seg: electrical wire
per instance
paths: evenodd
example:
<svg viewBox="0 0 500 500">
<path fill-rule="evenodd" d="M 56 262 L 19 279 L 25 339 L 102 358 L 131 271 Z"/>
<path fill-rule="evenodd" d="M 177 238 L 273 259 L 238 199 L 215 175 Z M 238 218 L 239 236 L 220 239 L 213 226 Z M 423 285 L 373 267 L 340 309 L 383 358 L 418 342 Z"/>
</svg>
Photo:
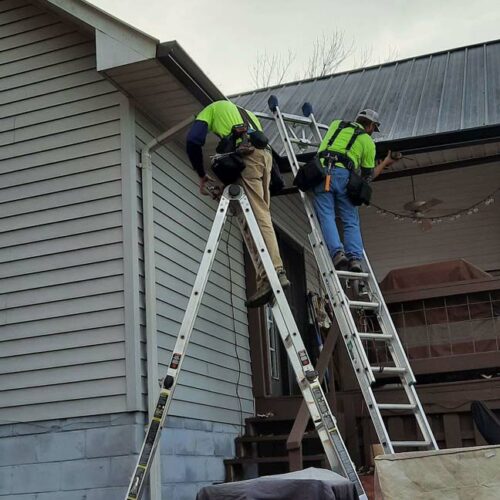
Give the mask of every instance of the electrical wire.
<svg viewBox="0 0 500 500">
<path fill-rule="evenodd" d="M 500 188 L 497 188 L 483 199 L 473 204 L 466 208 L 450 213 L 439 216 L 430 216 L 420 215 L 418 216 L 405 214 L 392 210 L 386 209 L 373 203 L 369 204 L 374 208 L 383 216 L 388 214 L 393 216 L 397 220 L 411 220 L 415 221 L 424 220 L 429 220 L 433 222 L 440 222 L 444 220 L 455 220 L 461 217 L 462 214 L 471 215 L 478 212 L 481 205 L 487 206 L 493 203 L 495 198 L 500 192 Z"/>
<path fill-rule="evenodd" d="M 234 349 L 238 364 L 238 375 L 236 383 L 236 395 L 238 400 L 240 416 L 240 427 L 243 432 L 244 426 L 243 409 L 241 399 L 239 392 L 241 376 L 241 361 L 238 353 L 237 338 L 235 314 L 234 310 L 233 291 L 232 273 L 231 258 L 229 250 L 229 241 L 233 225 L 233 217 L 231 213 L 228 215 L 229 229 L 227 232 L 227 237 L 225 243 L 226 252 L 228 261 L 229 277 L 229 288 L 232 321 L 234 334 Z"/>
</svg>

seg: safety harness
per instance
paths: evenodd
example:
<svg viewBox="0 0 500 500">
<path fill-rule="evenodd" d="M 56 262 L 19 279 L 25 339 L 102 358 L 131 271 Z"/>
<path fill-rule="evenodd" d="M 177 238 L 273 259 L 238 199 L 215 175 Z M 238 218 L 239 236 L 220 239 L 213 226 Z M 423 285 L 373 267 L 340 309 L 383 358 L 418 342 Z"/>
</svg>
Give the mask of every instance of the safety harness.
<svg viewBox="0 0 500 500">
<path fill-rule="evenodd" d="M 341 121 L 329 140 L 325 149 L 319 154 L 320 158 L 325 159 L 329 167 L 333 166 L 337 163 L 341 163 L 347 170 L 356 170 L 356 167 L 352 159 L 348 157 L 347 153 L 351 150 L 355 142 L 360 135 L 366 134 L 366 131 L 358 127 L 351 122 Z M 345 148 L 345 152 L 341 153 L 336 151 L 330 151 L 330 149 L 341 132 L 347 128 L 353 128 L 354 132 Z"/>
</svg>

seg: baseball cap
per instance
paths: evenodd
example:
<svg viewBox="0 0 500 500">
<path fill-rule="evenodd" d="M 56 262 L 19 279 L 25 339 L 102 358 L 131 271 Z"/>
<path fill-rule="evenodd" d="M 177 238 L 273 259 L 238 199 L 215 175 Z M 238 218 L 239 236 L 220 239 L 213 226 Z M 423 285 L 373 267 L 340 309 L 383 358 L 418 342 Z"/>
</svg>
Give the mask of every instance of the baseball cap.
<svg viewBox="0 0 500 500">
<path fill-rule="evenodd" d="M 380 121 L 379 120 L 379 116 L 377 112 L 371 109 L 365 109 L 361 111 L 360 111 L 357 116 L 358 117 L 362 116 L 375 123 L 375 131 L 379 132 Z"/>
</svg>

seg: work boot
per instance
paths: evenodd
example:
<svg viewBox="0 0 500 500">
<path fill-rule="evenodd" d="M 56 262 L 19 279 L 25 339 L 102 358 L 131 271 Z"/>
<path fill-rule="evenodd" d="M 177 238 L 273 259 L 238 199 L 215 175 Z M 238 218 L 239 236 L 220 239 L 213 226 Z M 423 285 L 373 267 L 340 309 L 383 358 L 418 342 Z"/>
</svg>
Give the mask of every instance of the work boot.
<svg viewBox="0 0 500 500">
<path fill-rule="evenodd" d="M 268 280 L 267 279 L 259 289 L 247 300 L 245 304 L 247 308 L 255 308 L 263 305 L 269 302 L 273 295 L 272 289 Z M 278 277 L 281 285 L 283 289 L 287 288 L 291 284 L 287 278 L 285 270 L 278 271 Z"/>
<path fill-rule="evenodd" d="M 348 266 L 349 261 L 348 260 L 344 252 L 343 251 L 339 251 L 334 255 L 333 260 L 333 264 L 336 270 L 345 270 Z"/>
<path fill-rule="evenodd" d="M 362 272 L 361 261 L 357 259 L 350 259 L 349 262 L 349 271 L 352 272 L 360 273 Z"/>
<path fill-rule="evenodd" d="M 283 289 L 285 289 L 291 285 L 290 281 L 288 279 L 285 271 L 283 270 L 282 270 L 278 272 L 278 277 L 281 285 Z"/>
</svg>

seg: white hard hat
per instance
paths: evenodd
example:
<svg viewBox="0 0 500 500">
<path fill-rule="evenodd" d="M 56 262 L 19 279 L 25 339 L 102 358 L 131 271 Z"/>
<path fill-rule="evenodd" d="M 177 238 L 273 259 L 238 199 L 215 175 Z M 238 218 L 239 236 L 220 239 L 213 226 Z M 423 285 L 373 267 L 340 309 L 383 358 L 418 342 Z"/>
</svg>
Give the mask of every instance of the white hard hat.
<svg viewBox="0 0 500 500">
<path fill-rule="evenodd" d="M 377 112 L 371 109 L 364 109 L 358 113 L 357 117 L 364 117 L 371 121 L 371 122 L 375 123 L 375 131 L 379 132 L 379 124 L 380 126 L 379 116 Z"/>
</svg>

